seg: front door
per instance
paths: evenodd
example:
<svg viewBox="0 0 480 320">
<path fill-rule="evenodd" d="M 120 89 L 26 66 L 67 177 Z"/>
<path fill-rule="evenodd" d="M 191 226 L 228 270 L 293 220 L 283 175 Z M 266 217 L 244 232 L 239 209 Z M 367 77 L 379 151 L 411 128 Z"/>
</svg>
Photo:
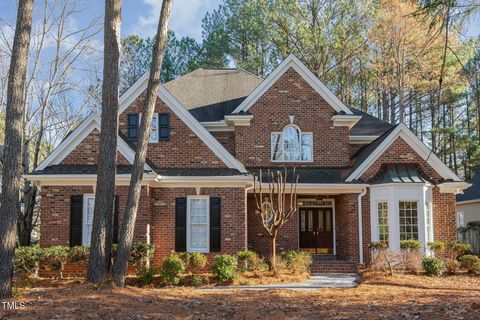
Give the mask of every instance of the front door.
<svg viewBox="0 0 480 320">
<path fill-rule="evenodd" d="M 300 249 L 313 253 L 320 254 L 333 254 L 333 212 L 332 208 L 300 208 L 299 211 L 300 243 Z"/>
</svg>

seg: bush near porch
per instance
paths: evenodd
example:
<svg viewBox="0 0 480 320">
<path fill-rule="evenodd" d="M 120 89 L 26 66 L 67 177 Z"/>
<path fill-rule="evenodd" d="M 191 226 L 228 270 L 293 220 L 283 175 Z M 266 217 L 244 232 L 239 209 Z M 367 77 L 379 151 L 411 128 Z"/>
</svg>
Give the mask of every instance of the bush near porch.
<svg viewBox="0 0 480 320">
<path fill-rule="evenodd" d="M 287 251 L 279 253 L 278 260 L 279 275 L 275 276 L 269 269 L 268 264 L 253 251 L 242 251 L 234 255 L 222 254 L 216 256 L 214 260 L 209 262 L 206 255 L 201 253 L 175 253 L 165 258 L 160 267 L 152 266 L 151 261 L 153 256 L 154 246 L 142 243 L 138 243 L 133 245 L 129 263 L 129 284 L 144 286 L 149 285 L 157 286 L 180 285 L 186 286 L 221 285 L 240 285 L 277 283 L 303 280 L 309 278 L 309 268 L 312 262 L 310 254 L 298 251 Z M 15 273 L 19 276 L 27 278 L 36 278 L 40 276 L 50 278 L 83 277 L 88 263 L 89 247 L 58 247 L 41 248 L 36 246 L 18 248 L 14 259 Z M 114 247 L 112 254 L 114 257 L 116 248 Z"/>
<path fill-rule="evenodd" d="M 388 251 L 388 244 L 381 242 L 370 243 L 369 245 L 372 255 L 372 262 L 368 269 L 379 271 L 389 271 L 390 275 L 393 275 L 394 270 L 400 270 L 410 272 L 417 274 L 423 271 L 427 275 L 432 276 L 453 275 L 461 273 L 467 273 L 473 275 L 480 275 L 480 259 L 477 255 L 470 254 L 470 248 L 468 244 L 453 242 L 446 243 L 437 241 L 428 243 L 428 248 L 433 255 L 421 258 L 420 247 L 420 242 L 413 240 L 401 241 L 401 252 Z"/>
</svg>

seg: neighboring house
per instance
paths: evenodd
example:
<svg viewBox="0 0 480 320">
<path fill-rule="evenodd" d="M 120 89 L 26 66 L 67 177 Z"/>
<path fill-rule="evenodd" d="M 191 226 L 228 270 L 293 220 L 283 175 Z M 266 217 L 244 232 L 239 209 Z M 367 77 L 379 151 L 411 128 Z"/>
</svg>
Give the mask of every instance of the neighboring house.
<svg viewBox="0 0 480 320">
<path fill-rule="evenodd" d="M 455 214 L 455 194 L 468 187 L 403 124 L 393 126 L 361 111 L 346 106 L 313 75 L 295 56 L 290 55 L 264 80 L 241 70 L 197 70 L 167 84 L 159 89 L 146 165 L 134 241 L 151 241 L 156 247 L 154 262 L 158 264 L 167 255 L 173 252 L 235 253 L 250 248 L 268 257 L 268 237 L 259 219 L 252 191 L 252 176 L 248 173 L 268 169 L 297 168 L 300 175 L 298 190 L 298 214 L 282 227 L 277 240 L 278 250 L 299 249 L 332 256 L 316 260 L 316 271 L 347 271 L 369 261 L 368 244 L 373 241 L 387 241 L 392 250 L 398 250 L 402 239 L 419 239 L 423 246 L 430 240 L 450 241 L 456 239 Z M 90 245 L 100 130 L 100 117 L 91 114 L 27 177 L 41 186 L 42 202 L 41 246 L 64 245 Z M 124 211 L 139 122 L 149 76 L 143 75 L 120 99 L 115 226 L 119 227 Z"/>
<path fill-rule="evenodd" d="M 463 194 L 458 194 L 456 197 L 457 225 L 458 228 L 466 227 L 469 222 L 480 221 L 480 171 L 474 175 L 470 181 L 472 185 L 468 188 L 464 190 Z"/>
</svg>

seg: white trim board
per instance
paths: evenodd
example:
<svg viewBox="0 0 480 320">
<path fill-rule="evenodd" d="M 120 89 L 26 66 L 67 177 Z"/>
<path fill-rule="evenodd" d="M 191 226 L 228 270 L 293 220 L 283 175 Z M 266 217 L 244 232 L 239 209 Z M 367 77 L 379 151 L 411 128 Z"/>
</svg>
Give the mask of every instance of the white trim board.
<svg viewBox="0 0 480 320">
<path fill-rule="evenodd" d="M 186 108 L 161 84 L 157 94 L 157 96 L 190 128 L 219 159 L 223 161 L 226 166 L 230 168 L 236 169 L 243 173 L 247 172 L 243 165 L 228 152 L 218 140 L 214 138 L 208 130 L 196 120 Z M 145 73 L 138 81 L 120 97 L 120 101 L 119 114 L 123 113 L 131 104 L 139 96 L 146 90 L 148 83 L 148 73 Z"/>
<path fill-rule="evenodd" d="M 42 170 L 51 165 L 58 165 L 92 132 L 96 129 L 101 133 L 101 123 L 100 117 L 93 113 L 92 113 L 63 141 L 61 142 L 47 158 L 43 160 L 35 170 Z M 120 136 L 117 136 L 117 149 L 132 165 L 135 157 L 135 152 L 130 147 Z M 144 165 L 147 170 L 152 170 L 148 165 Z"/>
<path fill-rule="evenodd" d="M 353 114 L 350 109 L 343 104 L 316 76 L 294 55 L 290 54 L 266 79 L 257 86 L 254 90 L 231 114 L 235 114 L 243 111 L 244 112 L 248 111 L 257 100 L 282 76 L 289 68 L 293 68 L 326 102 L 338 112 L 345 112 L 348 116 Z"/>
<path fill-rule="evenodd" d="M 452 180 L 458 182 L 462 180 L 449 168 L 412 132 L 401 122 L 386 138 L 361 164 L 346 180 L 346 182 L 351 182 L 360 178 L 365 171 L 399 138 L 401 138 L 424 160 L 443 178 Z"/>
</svg>

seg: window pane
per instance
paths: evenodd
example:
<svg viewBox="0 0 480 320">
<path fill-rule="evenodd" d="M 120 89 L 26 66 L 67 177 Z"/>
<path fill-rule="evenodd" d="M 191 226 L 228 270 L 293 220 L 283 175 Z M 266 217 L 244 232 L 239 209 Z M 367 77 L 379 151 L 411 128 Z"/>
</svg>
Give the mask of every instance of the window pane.
<svg viewBox="0 0 480 320">
<path fill-rule="evenodd" d="M 379 202 L 377 205 L 378 220 L 379 236 L 379 241 L 382 242 L 388 243 L 389 239 L 389 235 L 388 216 L 388 203 L 386 202 Z"/>
<path fill-rule="evenodd" d="M 283 160 L 281 144 L 280 145 L 281 134 L 272 134 L 271 137 L 272 157 L 273 160 Z"/>
<path fill-rule="evenodd" d="M 400 240 L 418 240 L 418 206 L 416 201 L 399 201 L 400 233 Z"/>
<path fill-rule="evenodd" d="M 150 142 L 158 142 L 158 115 L 156 112 L 153 116 L 151 127 L 150 138 Z"/>
<path fill-rule="evenodd" d="M 305 231 L 305 211 L 302 210 L 300 213 L 301 215 L 301 231 Z"/>
<path fill-rule="evenodd" d="M 284 160 L 291 161 L 296 161 L 301 160 L 301 149 L 300 132 L 296 127 L 292 126 L 286 126 L 282 133 L 283 144 Z"/>
<path fill-rule="evenodd" d="M 302 156 L 302 161 L 311 161 L 312 159 L 312 135 L 310 134 L 302 134 L 302 153 L 301 158 Z"/>
<path fill-rule="evenodd" d="M 208 221 L 208 208 L 209 202 L 207 198 L 198 199 L 192 198 L 189 200 L 188 215 L 189 223 L 188 227 L 189 239 L 189 250 L 194 251 L 208 251 L 208 228 L 209 230 Z"/>
<path fill-rule="evenodd" d="M 308 231 L 313 231 L 313 213 L 312 211 L 308 211 Z"/>
</svg>

